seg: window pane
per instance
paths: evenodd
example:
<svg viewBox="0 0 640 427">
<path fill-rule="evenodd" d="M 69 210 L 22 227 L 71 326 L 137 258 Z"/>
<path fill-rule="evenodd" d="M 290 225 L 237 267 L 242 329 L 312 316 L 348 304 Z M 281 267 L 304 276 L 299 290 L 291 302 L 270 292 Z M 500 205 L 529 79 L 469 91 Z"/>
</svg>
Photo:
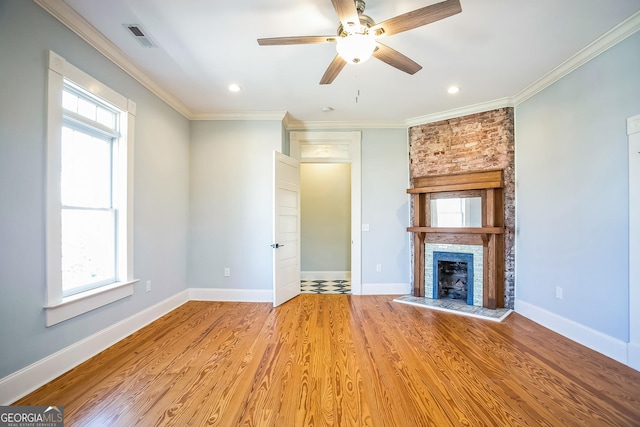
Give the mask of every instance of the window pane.
<svg viewBox="0 0 640 427">
<path fill-rule="evenodd" d="M 74 112 L 77 112 L 78 106 L 78 97 L 75 95 L 71 93 L 64 91 L 63 94 L 62 100 L 62 104 L 63 108 Z"/>
<path fill-rule="evenodd" d="M 61 185 L 61 201 L 63 205 L 70 206 L 96 207 L 111 208 L 111 165 L 112 159 L 111 152 L 112 142 L 91 136 L 83 132 L 64 127 L 62 132 Z"/>
<path fill-rule="evenodd" d="M 300 144 L 300 157 L 304 159 L 307 158 L 330 158 L 349 159 L 351 155 L 350 152 L 350 148 L 349 144 L 339 144 Z"/>
<path fill-rule="evenodd" d="M 89 101 L 79 97 L 78 102 L 78 114 L 94 121 L 96 121 L 96 105 Z"/>
<path fill-rule="evenodd" d="M 63 292 L 68 294 L 70 290 L 87 287 L 92 284 L 115 281 L 115 213 L 111 211 L 103 211 L 62 209 L 62 272 Z"/>
<path fill-rule="evenodd" d="M 112 129 L 115 129 L 115 120 L 116 114 L 113 112 L 101 107 L 97 107 L 97 121 L 101 124 L 106 126 Z"/>
</svg>

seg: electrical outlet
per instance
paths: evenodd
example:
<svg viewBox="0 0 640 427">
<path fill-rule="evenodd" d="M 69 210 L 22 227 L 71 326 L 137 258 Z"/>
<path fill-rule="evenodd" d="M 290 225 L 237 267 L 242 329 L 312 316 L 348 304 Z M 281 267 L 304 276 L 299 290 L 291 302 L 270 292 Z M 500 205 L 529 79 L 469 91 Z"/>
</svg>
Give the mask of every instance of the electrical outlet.
<svg viewBox="0 0 640 427">
<path fill-rule="evenodd" d="M 147 280 L 146 283 L 146 292 L 150 292 L 151 290 L 151 280 Z"/>
<path fill-rule="evenodd" d="M 376 264 L 376 272 L 382 272 L 382 264 Z"/>
<path fill-rule="evenodd" d="M 563 289 L 560 287 L 556 287 L 556 295 L 555 295 L 557 299 L 562 299 L 563 297 Z"/>
<path fill-rule="evenodd" d="M 224 268 L 224 277 L 230 277 L 231 274 L 230 269 L 231 268 L 226 267 L 228 268 Z"/>
</svg>

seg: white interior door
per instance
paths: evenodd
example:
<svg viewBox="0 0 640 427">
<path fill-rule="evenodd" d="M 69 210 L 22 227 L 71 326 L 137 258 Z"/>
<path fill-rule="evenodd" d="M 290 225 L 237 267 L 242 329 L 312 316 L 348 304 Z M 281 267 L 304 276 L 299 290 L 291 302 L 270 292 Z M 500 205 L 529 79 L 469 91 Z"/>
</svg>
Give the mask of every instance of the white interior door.
<svg viewBox="0 0 640 427">
<path fill-rule="evenodd" d="M 298 161 L 274 150 L 274 169 L 273 226 L 273 305 L 277 306 L 300 294 L 300 167 Z"/>
</svg>

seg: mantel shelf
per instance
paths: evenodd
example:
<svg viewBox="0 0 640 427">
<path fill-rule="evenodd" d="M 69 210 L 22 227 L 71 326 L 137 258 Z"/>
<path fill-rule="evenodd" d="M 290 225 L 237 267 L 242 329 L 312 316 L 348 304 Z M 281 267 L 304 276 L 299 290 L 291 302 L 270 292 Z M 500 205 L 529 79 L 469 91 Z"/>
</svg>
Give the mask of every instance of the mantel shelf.
<svg viewBox="0 0 640 427">
<path fill-rule="evenodd" d="M 503 175 L 502 170 L 491 170 L 487 171 L 455 174 L 440 176 L 433 176 L 417 177 L 412 180 L 413 188 L 406 189 L 408 194 L 421 194 L 445 192 L 472 190 L 481 190 L 503 188 Z"/>
<path fill-rule="evenodd" d="M 432 233 L 464 234 L 503 234 L 504 232 L 503 227 L 490 227 L 472 228 L 468 227 L 464 228 L 433 227 L 432 227 L 408 227 L 407 231 L 411 232 Z"/>
<path fill-rule="evenodd" d="M 466 183 L 445 185 L 441 185 L 424 187 L 410 188 L 406 190 L 408 194 L 419 194 L 432 193 L 456 191 L 460 191 L 482 189 L 501 188 L 501 181 L 488 181 L 490 182 L 474 183 Z"/>
</svg>

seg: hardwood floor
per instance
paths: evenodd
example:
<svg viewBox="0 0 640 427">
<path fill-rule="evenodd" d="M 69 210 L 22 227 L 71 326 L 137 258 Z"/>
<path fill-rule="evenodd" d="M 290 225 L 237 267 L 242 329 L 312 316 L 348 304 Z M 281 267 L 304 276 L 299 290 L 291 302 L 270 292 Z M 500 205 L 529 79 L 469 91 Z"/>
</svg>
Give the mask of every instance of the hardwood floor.
<svg viewBox="0 0 640 427">
<path fill-rule="evenodd" d="M 192 426 L 214 425 L 225 426 L 449 426 L 559 426 L 640 425 L 640 373 L 566 339 L 514 313 L 500 324 L 392 302 L 391 296 L 310 295 L 302 295 L 276 309 L 264 303 L 189 302 L 14 404 L 21 405 L 64 405 L 66 426 L 98 425 L 139 426 L 165 425 Z"/>
</svg>

